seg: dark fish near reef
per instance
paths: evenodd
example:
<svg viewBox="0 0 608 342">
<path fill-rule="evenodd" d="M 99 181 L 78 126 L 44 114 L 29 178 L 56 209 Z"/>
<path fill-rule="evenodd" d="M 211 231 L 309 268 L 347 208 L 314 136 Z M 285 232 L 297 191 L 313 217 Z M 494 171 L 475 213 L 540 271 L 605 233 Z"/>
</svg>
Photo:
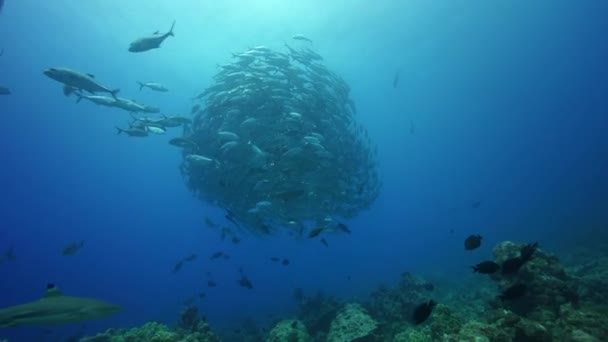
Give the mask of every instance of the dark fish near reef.
<svg viewBox="0 0 608 342">
<path fill-rule="evenodd" d="M 397 71 L 394 76 L 392 86 L 393 84 L 393 88 L 397 88 L 399 84 L 400 78 L 400 73 L 401 72 Z"/>
<path fill-rule="evenodd" d="M 173 29 L 175 25 L 175 20 L 170 29 L 167 33 L 161 35 L 157 31 L 153 36 L 145 37 L 141 38 L 134 41 L 130 44 L 128 51 L 131 52 L 143 52 L 154 49 L 159 48 L 162 43 L 166 38 L 170 37 L 174 37 Z"/>
<path fill-rule="evenodd" d="M 515 273 L 516 272 L 525 264 L 525 261 L 520 257 L 516 257 L 508 259 L 502 264 L 502 274 L 506 275 Z"/>
<path fill-rule="evenodd" d="M 279 258 L 275 257 L 271 257 L 270 260 L 274 262 L 278 262 L 281 260 Z"/>
<path fill-rule="evenodd" d="M 528 244 L 521 249 L 520 254 L 521 259 L 525 262 L 529 261 L 532 257 L 534 253 L 537 249 L 539 244 L 537 243 L 539 242 L 534 242 L 536 243 Z"/>
<path fill-rule="evenodd" d="M 429 300 L 429 302 L 421 304 L 416 308 L 413 315 L 413 319 L 415 323 L 416 324 L 420 324 L 427 320 L 430 316 L 434 307 L 435 307 L 437 303 L 432 300 Z"/>
<path fill-rule="evenodd" d="M 73 255 L 81 249 L 84 245 L 84 241 L 79 241 L 81 242 L 75 242 L 68 245 L 63 249 L 62 254 L 64 256 L 69 256 Z"/>
<path fill-rule="evenodd" d="M 466 250 L 473 250 L 479 248 L 481 244 L 482 236 L 480 235 L 472 235 L 468 237 L 467 237 L 464 243 L 465 249 Z"/>
<path fill-rule="evenodd" d="M 480 273 L 483 274 L 492 274 L 496 272 L 500 269 L 500 266 L 496 263 L 492 261 L 485 261 L 473 266 L 472 267 L 474 272 Z"/>
<path fill-rule="evenodd" d="M 322 244 L 326 246 L 327 247 L 328 247 L 328 243 L 325 238 L 321 238 L 320 240 Z"/>
<path fill-rule="evenodd" d="M 217 283 L 211 280 L 210 279 L 207 283 L 208 287 L 212 288 L 217 286 Z"/>
<path fill-rule="evenodd" d="M 522 284 L 516 284 L 506 289 L 499 297 L 502 300 L 512 300 L 517 299 L 522 297 L 527 293 L 527 289 L 526 285 Z"/>
<path fill-rule="evenodd" d="M 241 240 L 239 239 L 241 238 L 239 238 L 235 236 L 235 237 L 232 238 L 231 241 L 233 244 L 239 244 Z"/>
<path fill-rule="evenodd" d="M 288 259 L 283 259 L 282 264 L 282 265 L 287 266 L 291 263 L 290 262 Z"/>
</svg>

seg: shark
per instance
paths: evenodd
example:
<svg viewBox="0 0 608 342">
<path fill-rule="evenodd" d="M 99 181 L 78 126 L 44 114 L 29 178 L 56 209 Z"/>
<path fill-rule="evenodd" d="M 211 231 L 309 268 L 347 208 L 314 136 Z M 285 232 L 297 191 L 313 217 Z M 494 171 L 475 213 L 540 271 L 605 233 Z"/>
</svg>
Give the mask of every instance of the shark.
<svg viewBox="0 0 608 342">
<path fill-rule="evenodd" d="M 66 296 L 53 284 L 48 284 L 45 295 L 39 300 L 6 308 L 0 309 L 0 327 L 39 326 L 64 324 L 105 318 L 115 314 L 123 310 L 121 306 L 95 299 L 89 298 Z"/>
</svg>

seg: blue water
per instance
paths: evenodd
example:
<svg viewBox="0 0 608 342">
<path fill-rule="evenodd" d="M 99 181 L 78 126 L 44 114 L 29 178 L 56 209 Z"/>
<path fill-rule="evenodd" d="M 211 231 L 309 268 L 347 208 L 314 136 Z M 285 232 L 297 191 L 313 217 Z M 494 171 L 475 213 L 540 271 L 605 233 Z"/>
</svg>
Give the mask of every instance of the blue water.
<svg viewBox="0 0 608 342">
<path fill-rule="evenodd" d="M 7 0 L 0 16 L 0 86 L 10 87 L 12 95 L 0 97 L 0 253 L 14 245 L 17 261 L 0 266 L 0 308 L 40 298 L 48 281 L 59 285 L 65 293 L 107 300 L 125 306 L 125 311 L 108 319 L 85 323 L 88 335 L 112 327 L 129 327 L 153 320 L 175 323 L 184 299 L 204 290 L 208 295 L 199 305 L 216 330 L 236 326 L 249 317 L 263 322 L 267 314 L 290 317 L 296 308 L 291 292 L 298 286 L 311 293 L 318 290 L 344 298 L 366 295 L 381 283 L 393 283 L 403 271 L 455 280 L 470 277 L 467 267 L 481 257 L 491 257 L 492 246 L 502 240 L 537 241 L 558 251 L 568 251 L 573 239 L 607 227 L 608 171 L 608 48 L 606 41 L 608 4 L 601 1 L 401 1 L 298 1 L 267 0 L 233 1 L 147 1 Z M 60 85 L 41 74 L 49 66 L 65 66 L 95 74 L 102 83 L 121 88 L 121 96 L 160 106 L 165 114 L 189 114 L 193 96 L 210 85 L 218 63 L 228 63 L 231 53 L 257 44 L 277 49 L 296 32 L 309 36 L 328 67 L 344 77 L 358 106 L 358 120 L 366 126 L 379 151 L 379 171 L 385 187 L 372 208 L 348 222 L 353 234 L 328 236 L 329 249 L 315 240 L 243 235 L 239 246 L 221 242 L 217 233 L 203 226 L 204 215 L 223 221 L 223 212 L 191 196 L 178 169 L 182 155 L 167 140 L 182 133 L 174 130 L 168 136 L 137 139 L 116 136 L 114 126 L 126 124 L 128 114 L 63 97 Z M 140 36 L 167 30 L 175 18 L 175 37 L 164 42 L 162 48 L 137 55 L 126 51 L 130 42 Z M 43 328 L 0 329 L 0 336 L 13 341 L 40 341 L 46 333 Z M 485 236 L 480 255 L 464 254 L 462 240 L 474 232 Z M 139 92 L 137 81 L 159 80 L 170 88 L 170 93 Z M 175 275 L 170 273 L 176 261 L 194 252 L 200 257 Z M 85 239 L 85 247 L 73 257 L 61 256 L 64 245 Z M 247 290 L 237 285 L 239 266 L 244 269 L 256 288 Z M 53 328 L 54 333 L 64 337 L 81 329 L 80 324 Z M 206 257 L 219 249 L 231 254 L 231 260 L 212 262 Z M 270 255 L 290 258 L 288 268 L 269 262 Z M 206 288 L 206 271 L 212 272 L 219 287 Z M 391 87 L 395 71 L 400 70 L 399 87 Z"/>
</svg>

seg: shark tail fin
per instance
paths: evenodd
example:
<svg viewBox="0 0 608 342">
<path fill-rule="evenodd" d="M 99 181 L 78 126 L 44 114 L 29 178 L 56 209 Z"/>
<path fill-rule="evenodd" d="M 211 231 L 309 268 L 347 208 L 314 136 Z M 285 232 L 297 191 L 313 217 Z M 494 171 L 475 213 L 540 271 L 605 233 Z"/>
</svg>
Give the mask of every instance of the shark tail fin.
<svg viewBox="0 0 608 342">
<path fill-rule="evenodd" d="M 167 35 L 175 37 L 173 36 L 175 36 L 173 31 L 174 29 L 174 28 L 176 21 L 174 20 L 173 22 L 170 30 L 167 34 Z"/>
<path fill-rule="evenodd" d="M 139 91 L 140 90 L 141 91 L 143 89 L 144 85 L 142 82 L 138 81 L 137 82 L 137 83 L 140 87 Z"/>
<path fill-rule="evenodd" d="M 120 89 L 116 88 L 118 89 L 111 90 L 110 93 L 114 99 L 117 99 L 117 95 L 120 91 Z"/>
<path fill-rule="evenodd" d="M 117 131 L 117 135 L 120 135 L 123 131 L 122 129 L 116 126 L 115 127 Z"/>
<path fill-rule="evenodd" d="M 83 95 L 78 92 L 74 92 L 74 93 L 77 98 L 76 103 L 80 103 L 81 101 L 84 97 Z"/>
</svg>

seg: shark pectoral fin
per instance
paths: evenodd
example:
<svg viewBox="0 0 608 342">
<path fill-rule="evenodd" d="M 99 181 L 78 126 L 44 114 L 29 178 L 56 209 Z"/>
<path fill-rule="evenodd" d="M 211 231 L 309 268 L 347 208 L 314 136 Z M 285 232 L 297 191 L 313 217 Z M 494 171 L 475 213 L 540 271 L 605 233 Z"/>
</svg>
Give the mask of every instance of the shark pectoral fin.
<svg viewBox="0 0 608 342">
<path fill-rule="evenodd" d="M 95 75 L 88 73 L 87 74 L 88 76 L 92 78 L 95 78 Z"/>
</svg>

